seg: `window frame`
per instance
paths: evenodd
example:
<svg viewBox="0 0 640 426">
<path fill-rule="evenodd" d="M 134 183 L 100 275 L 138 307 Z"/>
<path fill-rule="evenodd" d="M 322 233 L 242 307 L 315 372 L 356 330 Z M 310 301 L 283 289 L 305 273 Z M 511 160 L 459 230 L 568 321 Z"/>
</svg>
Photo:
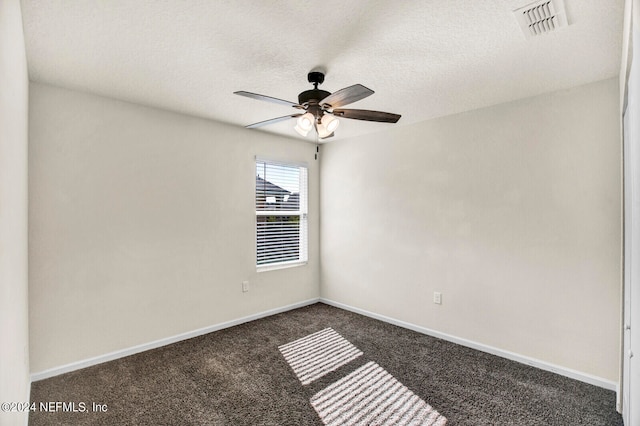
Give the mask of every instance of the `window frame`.
<svg viewBox="0 0 640 426">
<path fill-rule="evenodd" d="M 255 211 L 254 226 L 254 245 L 255 253 L 254 260 L 257 272 L 261 272 L 296 267 L 308 264 L 308 194 L 309 190 L 308 179 L 308 164 L 303 162 L 276 160 L 256 156 L 254 163 L 254 207 Z M 277 261 L 266 263 L 259 263 L 259 225 L 258 218 L 262 216 L 280 216 L 299 217 L 299 225 L 298 254 L 297 259 L 291 260 Z M 275 209 L 271 210 L 258 208 L 258 194 L 259 188 L 257 183 L 258 173 L 258 169 L 261 164 L 265 166 L 271 165 L 277 167 L 299 168 L 299 173 L 298 177 L 299 183 L 298 191 L 299 197 L 298 206 L 298 210 L 281 210 Z M 270 184 L 276 185 L 266 179 Z"/>
</svg>

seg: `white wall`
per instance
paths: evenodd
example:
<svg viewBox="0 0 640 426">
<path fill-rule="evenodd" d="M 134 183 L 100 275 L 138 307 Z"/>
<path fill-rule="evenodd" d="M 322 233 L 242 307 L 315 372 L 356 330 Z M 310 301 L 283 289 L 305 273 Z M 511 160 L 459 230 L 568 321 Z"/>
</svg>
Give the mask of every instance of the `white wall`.
<svg viewBox="0 0 640 426">
<path fill-rule="evenodd" d="M 27 69 L 20 4 L 19 0 L 2 0 L 0 4 L 0 402 L 28 402 L 30 385 L 29 374 L 28 319 L 27 212 L 28 85 Z M 0 411 L 0 425 L 26 424 L 27 414 Z"/>
<path fill-rule="evenodd" d="M 319 297 L 318 202 L 319 198 L 318 165 L 314 158 L 315 146 L 295 140 L 50 86 L 32 83 L 30 91 L 29 216 L 31 371 L 38 372 L 306 300 Z M 276 271 L 255 273 L 255 173 L 254 156 L 309 163 L 309 265 Z M 241 281 L 250 280 L 250 292 L 241 293 Z"/>
<path fill-rule="evenodd" d="M 585 86 L 407 126 L 393 128 L 387 132 L 324 145 L 322 152 L 321 179 L 321 296 L 343 304 L 615 382 L 618 381 L 619 356 L 621 207 L 621 154 L 617 81 L 613 79 Z M 443 292 L 443 305 L 432 304 L 433 291 Z"/>
<path fill-rule="evenodd" d="M 31 369 L 34 373 L 319 296 L 366 310 L 613 381 L 618 381 L 620 290 L 620 148 L 617 86 L 614 79 L 568 90 L 408 126 L 392 128 L 388 132 L 324 145 L 321 160 L 321 208 L 318 164 L 313 160 L 314 145 L 204 120 L 39 84 L 30 85 L 29 201 Z M 310 163 L 310 261 L 308 266 L 256 274 L 254 265 L 253 160 L 255 155 Z M 433 290 L 443 292 L 443 305 L 431 303 Z M 251 292 L 242 294 L 240 282 L 251 280 Z M 321 236 L 321 271 L 318 240 Z M 317 230 L 322 216 L 322 236 Z"/>
</svg>

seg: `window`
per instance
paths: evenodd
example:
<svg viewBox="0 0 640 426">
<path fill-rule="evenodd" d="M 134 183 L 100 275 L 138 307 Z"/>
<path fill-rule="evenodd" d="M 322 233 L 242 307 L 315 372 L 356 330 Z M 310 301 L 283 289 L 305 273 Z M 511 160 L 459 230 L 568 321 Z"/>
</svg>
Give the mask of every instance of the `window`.
<svg viewBox="0 0 640 426">
<path fill-rule="evenodd" d="M 268 161 L 257 159 L 256 164 L 256 189 L 255 193 L 256 209 L 256 262 L 258 269 L 270 269 L 307 263 L 307 170 L 306 166 Z"/>
</svg>

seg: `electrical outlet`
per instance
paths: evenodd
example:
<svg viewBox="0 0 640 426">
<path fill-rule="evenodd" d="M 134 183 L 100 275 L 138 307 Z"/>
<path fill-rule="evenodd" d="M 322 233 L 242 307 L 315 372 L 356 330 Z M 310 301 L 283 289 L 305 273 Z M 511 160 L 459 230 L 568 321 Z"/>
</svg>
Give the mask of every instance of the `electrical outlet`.
<svg viewBox="0 0 640 426">
<path fill-rule="evenodd" d="M 433 297 L 433 302 L 436 304 L 442 304 L 442 294 L 439 292 L 434 292 Z"/>
<path fill-rule="evenodd" d="M 248 292 L 249 290 L 249 281 L 243 281 L 242 284 L 242 291 L 244 292 Z"/>
</svg>

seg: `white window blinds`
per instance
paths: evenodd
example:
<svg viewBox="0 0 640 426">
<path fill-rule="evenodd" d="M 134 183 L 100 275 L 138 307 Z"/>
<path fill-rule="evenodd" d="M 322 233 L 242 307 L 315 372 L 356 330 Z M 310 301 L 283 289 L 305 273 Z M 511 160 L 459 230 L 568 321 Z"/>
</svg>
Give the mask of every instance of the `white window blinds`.
<svg viewBox="0 0 640 426">
<path fill-rule="evenodd" d="M 256 211 L 256 262 L 258 267 L 284 266 L 307 262 L 307 168 L 301 165 L 281 163 L 256 159 L 256 189 L 255 193 Z"/>
</svg>

